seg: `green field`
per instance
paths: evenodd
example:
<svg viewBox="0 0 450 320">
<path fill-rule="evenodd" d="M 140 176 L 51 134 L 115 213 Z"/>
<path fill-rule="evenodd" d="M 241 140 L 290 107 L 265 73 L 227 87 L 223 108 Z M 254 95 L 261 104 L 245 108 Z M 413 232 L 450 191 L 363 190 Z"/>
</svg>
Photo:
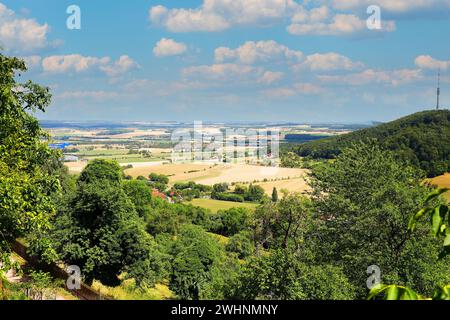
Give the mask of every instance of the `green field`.
<svg viewBox="0 0 450 320">
<path fill-rule="evenodd" d="M 152 154 L 150 157 L 145 157 L 139 154 L 130 154 L 128 149 L 100 149 L 88 150 L 83 148 L 78 152 L 74 153 L 77 157 L 90 161 L 96 159 L 116 160 L 120 163 L 135 163 L 150 162 L 163 161 L 166 159 L 165 155 L 160 152 Z"/>
<path fill-rule="evenodd" d="M 258 204 L 252 203 L 242 203 L 236 202 L 224 201 L 209 199 L 195 199 L 190 202 L 192 205 L 200 207 L 211 210 L 213 213 L 217 213 L 220 210 L 225 210 L 238 207 L 241 207 L 253 210 L 258 206 Z"/>
<path fill-rule="evenodd" d="M 89 161 L 97 159 L 114 160 L 115 160 L 120 163 L 135 163 L 150 162 L 154 162 L 163 161 L 167 159 L 160 157 L 153 157 L 147 158 L 134 155 L 124 155 L 122 156 L 103 156 L 87 157 L 83 157 L 83 159 L 85 159 Z"/>
</svg>

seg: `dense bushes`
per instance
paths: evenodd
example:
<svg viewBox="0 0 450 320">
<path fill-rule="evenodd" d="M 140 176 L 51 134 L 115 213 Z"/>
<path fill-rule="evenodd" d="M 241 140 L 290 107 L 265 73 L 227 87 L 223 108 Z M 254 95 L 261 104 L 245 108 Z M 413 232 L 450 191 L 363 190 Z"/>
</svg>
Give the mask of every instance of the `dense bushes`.
<svg viewBox="0 0 450 320">
<path fill-rule="evenodd" d="M 191 201 L 192 199 L 199 198 L 209 195 L 212 191 L 212 187 L 210 186 L 198 184 L 194 182 L 176 182 L 173 186 L 169 193 L 174 195 L 181 196 L 184 201 Z"/>
<path fill-rule="evenodd" d="M 231 236 L 241 231 L 248 229 L 250 225 L 250 214 L 248 210 L 244 208 L 232 208 L 232 209 L 219 211 L 218 213 L 210 216 L 210 231 L 224 236 Z"/>
<path fill-rule="evenodd" d="M 255 247 L 253 242 L 252 235 L 250 231 L 243 231 L 230 237 L 229 241 L 226 245 L 226 250 L 229 252 L 236 253 L 239 259 L 245 259 L 253 254 L 255 250 Z"/>
<path fill-rule="evenodd" d="M 224 201 L 237 202 L 244 202 L 244 197 L 240 195 L 231 193 L 213 193 L 211 196 L 212 199 Z"/>
<path fill-rule="evenodd" d="M 255 185 L 250 185 L 246 194 L 245 195 L 245 199 L 246 201 L 255 202 L 259 202 L 263 199 L 265 195 L 265 191 L 264 190 L 261 186 Z"/>
<path fill-rule="evenodd" d="M 155 236 L 162 233 L 167 233 L 171 235 L 174 235 L 178 234 L 180 228 L 183 224 L 190 223 L 208 228 L 209 224 L 209 216 L 207 210 L 202 208 L 184 204 L 172 204 L 160 198 L 152 198 L 150 206 L 150 213 L 145 217 L 146 228 L 149 233 Z"/>
<path fill-rule="evenodd" d="M 167 186 L 169 182 L 169 178 L 167 176 L 163 175 L 159 175 L 155 173 L 151 173 L 149 176 L 149 182 L 148 182 L 151 187 L 160 191 L 163 192 L 167 189 Z"/>
<path fill-rule="evenodd" d="M 260 202 L 264 199 L 265 195 L 265 191 L 261 186 L 253 185 L 251 184 L 248 188 L 244 186 L 240 185 L 236 185 L 233 193 L 228 192 L 229 188 L 228 184 L 217 184 L 213 186 L 213 190 L 211 194 L 211 198 L 218 200 L 236 202 L 242 202 L 246 201 L 253 202 Z"/>
</svg>

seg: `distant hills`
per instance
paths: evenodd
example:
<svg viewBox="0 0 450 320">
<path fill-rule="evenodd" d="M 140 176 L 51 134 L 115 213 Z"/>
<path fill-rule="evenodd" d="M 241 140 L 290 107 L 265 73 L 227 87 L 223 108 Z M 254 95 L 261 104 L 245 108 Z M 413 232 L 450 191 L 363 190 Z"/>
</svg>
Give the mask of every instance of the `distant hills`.
<svg viewBox="0 0 450 320">
<path fill-rule="evenodd" d="M 381 124 L 377 126 L 360 130 L 344 135 L 310 142 L 297 146 L 294 150 L 298 155 L 317 159 L 321 158 L 330 159 L 335 157 L 345 148 L 356 142 L 367 139 L 377 139 L 384 148 L 395 151 L 399 158 L 410 163 L 424 170 L 429 177 L 434 177 L 450 171 L 450 110 L 435 110 L 433 111 L 425 111 L 413 114 L 388 123 Z"/>
</svg>

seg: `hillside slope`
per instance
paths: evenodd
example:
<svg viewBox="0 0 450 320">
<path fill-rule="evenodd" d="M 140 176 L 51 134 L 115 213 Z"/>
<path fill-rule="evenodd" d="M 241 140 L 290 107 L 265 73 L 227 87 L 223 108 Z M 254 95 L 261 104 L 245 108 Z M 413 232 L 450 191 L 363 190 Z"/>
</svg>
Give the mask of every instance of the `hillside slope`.
<svg viewBox="0 0 450 320">
<path fill-rule="evenodd" d="M 435 110 L 416 113 L 397 120 L 374 127 L 361 130 L 345 135 L 311 142 L 300 145 L 295 149 L 297 154 L 304 157 L 308 156 L 316 159 L 321 158 L 333 158 L 340 153 L 342 149 L 347 147 L 356 142 L 367 139 L 376 139 L 386 148 L 395 151 L 401 160 L 408 161 L 425 171 L 429 177 L 434 177 L 450 171 L 450 110 Z"/>
</svg>

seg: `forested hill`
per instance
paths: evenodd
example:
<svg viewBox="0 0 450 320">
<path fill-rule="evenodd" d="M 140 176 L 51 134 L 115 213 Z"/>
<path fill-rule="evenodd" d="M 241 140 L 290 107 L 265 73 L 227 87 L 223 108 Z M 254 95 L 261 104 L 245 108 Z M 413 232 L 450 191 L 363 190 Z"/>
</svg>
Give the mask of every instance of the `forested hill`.
<svg viewBox="0 0 450 320">
<path fill-rule="evenodd" d="M 414 165 L 423 169 L 429 177 L 434 177 L 450 170 L 450 110 L 435 110 L 433 111 L 426 111 L 413 114 L 389 123 L 382 124 L 375 127 L 364 129 L 345 135 L 306 143 L 298 146 L 295 150 L 300 156 L 309 156 L 316 159 L 323 158 L 329 159 L 334 157 L 340 153 L 342 149 L 348 147 L 353 143 L 365 139 L 377 139 L 381 145 L 388 149 L 395 151 L 402 160 L 410 161 Z"/>
</svg>

